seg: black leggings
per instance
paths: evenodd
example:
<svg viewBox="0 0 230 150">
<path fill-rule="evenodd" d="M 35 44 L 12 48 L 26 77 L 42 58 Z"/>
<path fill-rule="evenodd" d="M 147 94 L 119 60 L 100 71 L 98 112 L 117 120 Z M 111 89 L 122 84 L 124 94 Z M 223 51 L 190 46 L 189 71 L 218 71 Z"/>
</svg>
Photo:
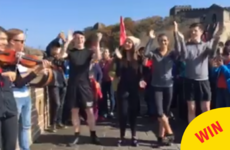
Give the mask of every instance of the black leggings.
<svg viewBox="0 0 230 150">
<path fill-rule="evenodd" d="M 16 116 L 3 118 L 0 118 L 0 124 L 1 140 L 1 146 L 2 150 L 14 150 L 16 149 L 16 145 L 18 129 L 18 121 L 17 114 Z"/>
<path fill-rule="evenodd" d="M 170 109 L 171 104 L 173 95 L 173 87 L 152 87 L 152 92 L 151 92 L 154 97 L 153 98 L 154 102 L 155 102 L 157 117 L 161 117 L 165 114 L 166 116 L 169 115 Z"/>
<path fill-rule="evenodd" d="M 131 132 L 132 137 L 135 137 L 136 135 L 136 122 L 138 113 L 139 105 L 139 94 L 138 96 L 139 91 L 137 90 L 131 89 L 133 90 L 129 90 L 120 92 L 118 90 L 118 110 L 120 129 L 120 137 L 123 138 L 124 138 L 126 129 L 127 127 L 127 122 L 129 121 Z"/>
</svg>

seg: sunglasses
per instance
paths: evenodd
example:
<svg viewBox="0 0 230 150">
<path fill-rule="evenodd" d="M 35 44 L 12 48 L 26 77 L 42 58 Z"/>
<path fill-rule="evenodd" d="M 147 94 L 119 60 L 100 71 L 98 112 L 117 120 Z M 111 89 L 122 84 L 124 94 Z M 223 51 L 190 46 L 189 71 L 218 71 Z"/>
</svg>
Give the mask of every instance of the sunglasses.
<svg viewBox="0 0 230 150">
<path fill-rule="evenodd" d="M 25 41 L 26 40 L 22 40 L 14 39 L 12 40 L 18 43 L 22 43 L 22 45 Z"/>
</svg>

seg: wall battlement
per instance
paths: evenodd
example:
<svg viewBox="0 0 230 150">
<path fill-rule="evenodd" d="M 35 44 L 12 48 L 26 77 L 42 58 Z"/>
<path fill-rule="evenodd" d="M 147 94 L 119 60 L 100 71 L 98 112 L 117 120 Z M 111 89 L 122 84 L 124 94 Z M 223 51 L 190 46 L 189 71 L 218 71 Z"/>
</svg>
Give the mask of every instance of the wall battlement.
<svg viewBox="0 0 230 150">
<path fill-rule="evenodd" d="M 170 9 L 170 16 L 181 15 L 179 14 L 190 13 L 196 13 L 197 10 L 197 14 L 198 13 L 202 11 L 205 11 L 213 8 L 214 7 L 218 7 L 223 9 L 224 10 L 230 11 L 230 7 L 223 7 L 216 4 L 214 4 L 209 7 L 205 8 L 204 7 L 202 8 L 192 8 L 192 6 L 190 5 L 177 5 Z"/>
</svg>

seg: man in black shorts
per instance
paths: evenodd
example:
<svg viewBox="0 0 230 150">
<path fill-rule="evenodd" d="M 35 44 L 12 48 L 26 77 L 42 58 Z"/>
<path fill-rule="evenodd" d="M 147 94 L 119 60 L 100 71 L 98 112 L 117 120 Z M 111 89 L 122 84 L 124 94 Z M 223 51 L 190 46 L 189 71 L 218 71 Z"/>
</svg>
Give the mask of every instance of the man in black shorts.
<svg viewBox="0 0 230 150">
<path fill-rule="evenodd" d="M 97 35 L 97 39 L 94 46 L 90 49 L 85 48 L 85 37 L 82 31 L 77 31 L 72 34 L 70 32 L 69 34 L 62 50 L 61 49 L 60 57 L 67 55 L 67 59 L 69 60 L 69 77 L 67 89 L 67 98 L 66 100 L 71 110 L 72 122 L 75 132 L 75 137 L 73 142 L 68 145 L 73 146 L 78 143 L 80 131 L 79 109 L 84 109 L 86 113 L 87 117 L 87 122 L 89 126 L 91 137 L 91 143 L 96 144 L 100 144 L 100 143 L 96 135 L 95 126 L 95 120 L 93 108 L 94 104 L 94 97 L 89 76 L 89 72 L 90 66 L 92 59 L 99 60 L 101 59 L 100 46 L 99 44 L 103 34 L 99 33 Z M 71 48 L 67 51 L 68 46 L 71 42 Z"/>
<path fill-rule="evenodd" d="M 197 101 L 201 102 L 201 108 L 202 112 L 204 112 L 210 110 L 211 92 L 211 91 L 208 74 L 208 64 L 210 55 L 212 57 L 214 53 L 213 45 L 214 41 L 218 38 L 217 36 L 217 32 L 219 29 L 218 24 L 213 34 L 213 38 L 209 41 L 204 43 L 201 39 L 202 33 L 203 33 L 202 29 L 201 24 L 197 23 L 193 23 L 190 27 L 190 33 L 191 33 L 189 42 L 185 44 L 184 38 L 182 34 L 178 32 L 177 24 L 176 22 L 174 23 L 176 32 L 175 33 L 176 47 L 180 52 L 186 64 L 185 73 L 185 97 L 187 101 L 188 109 L 188 121 L 191 122 L 196 116 L 196 107 L 195 102 Z"/>
</svg>

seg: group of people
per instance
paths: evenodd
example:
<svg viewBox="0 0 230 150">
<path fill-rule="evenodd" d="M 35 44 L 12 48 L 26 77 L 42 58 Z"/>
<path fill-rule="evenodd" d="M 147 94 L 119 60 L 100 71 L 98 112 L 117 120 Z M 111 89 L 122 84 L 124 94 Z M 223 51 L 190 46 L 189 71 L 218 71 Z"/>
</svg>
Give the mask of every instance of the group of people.
<svg viewBox="0 0 230 150">
<path fill-rule="evenodd" d="M 53 117 L 51 130 L 55 132 L 57 128 L 64 128 L 62 115 L 64 104 L 71 110 L 70 114 L 73 127 L 74 127 L 74 138 L 67 146 L 74 146 L 79 142 L 80 128 L 80 119 L 83 115 L 90 129 L 91 144 L 101 144 L 96 132 L 96 125 L 97 115 L 99 115 L 99 119 L 113 118 L 116 112 L 120 131 L 120 138 L 117 144 L 120 146 L 126 144 L 125 134 L 128 123 L 131 129 L 131 146 L 138 146 L 138 141 L 136 133 L 137 116 L 139 115 L 140 105 L 140 88 L 145 91 L 145 97 L 149 115 L 154 115 L 158 118 L 159 126 L 158 141 L 159 145 L 171 144 L 174 140 L 174 134 L 169 122 L 169 117 L 173 96 L 178 93 L 173 92 L 176 81 L 183 81 L 184 96 L 183 99 L 187 103 L 188 113 L 188 122 L 190 122 L 196 117 L 196 102 L 200 103 L 201 111 L 204 112 L 210 110 L 211 100 L 211 91 L 210 80 L 214 81 L 212 85 L 217 97 L 216 102 L 216 108 L 230 106 L 228 99 L 230 96 L 228 87 L 230 74 L 229 66 L 230 56 L 230 45 L 228 41 L 224 46 L 215 47 L 214 43 L 217 41 L 220 35 L 218 23 L 209 37 L 205 42 L 202 37 L 204 31 L 201 24 L 195 22 L 189 27 L 190 33 L 189 41 L 185 41 L 183 34 L 179 32 L 177 23 L 174 21 L 174 30 L 175 46 L 173 50 L 169 48 L 169 40 L 166 34 L 155 35 L 153 29 L 149 33 L 149 40 L 146 47 L 140 47 L 140 39 L 133 36 L 128 36 L 123 45 L 116 49 L 111 56 L 108 48 L 101 51 L 100 42 L 102 38 L 102 33 L 96 33 L 96 38 L 91 43 L 90 47 L 85 47 L 86 38 L 82 31 L 69 32 L 66 38 L 62 32 L 47 47 L 46 54 L 41 64 L 31 68 L 24 67 L 20 60 L 23 55 L 25 36 L 22 30 L 18 29 L 11 29 L 7 30 L 0 28 L 0 112 L 1 146 L 3 150 L 15 150 L 17 138 L 18 139 L 21 150 L 29 150 L 29 141 L 28 132 L 31 125 L 31 99 L 29 95 L 29 82 L 39 74 L 45 73 L 48 67 L 57 66 L 53 70 L 53 80 L 48 86 L 48 90 Z M 10 50 L 16 52 L 15 59 L 18 61 L 4 62 L 1 55 L 5 55 L 6 50 Z M 115 95 L 112 85 L 115 78 L 117 79 L 117 87 Z M 158 43 L 158 47 L 152 48 L 155 39 Z M 115 76 L 111 73 L 115 64 L 115 71 Z M 66 81 L 65 72 L 68 72 L 68 78 Z M 110 101 L 109 107 L 108 100 Z"/>
</svg>

